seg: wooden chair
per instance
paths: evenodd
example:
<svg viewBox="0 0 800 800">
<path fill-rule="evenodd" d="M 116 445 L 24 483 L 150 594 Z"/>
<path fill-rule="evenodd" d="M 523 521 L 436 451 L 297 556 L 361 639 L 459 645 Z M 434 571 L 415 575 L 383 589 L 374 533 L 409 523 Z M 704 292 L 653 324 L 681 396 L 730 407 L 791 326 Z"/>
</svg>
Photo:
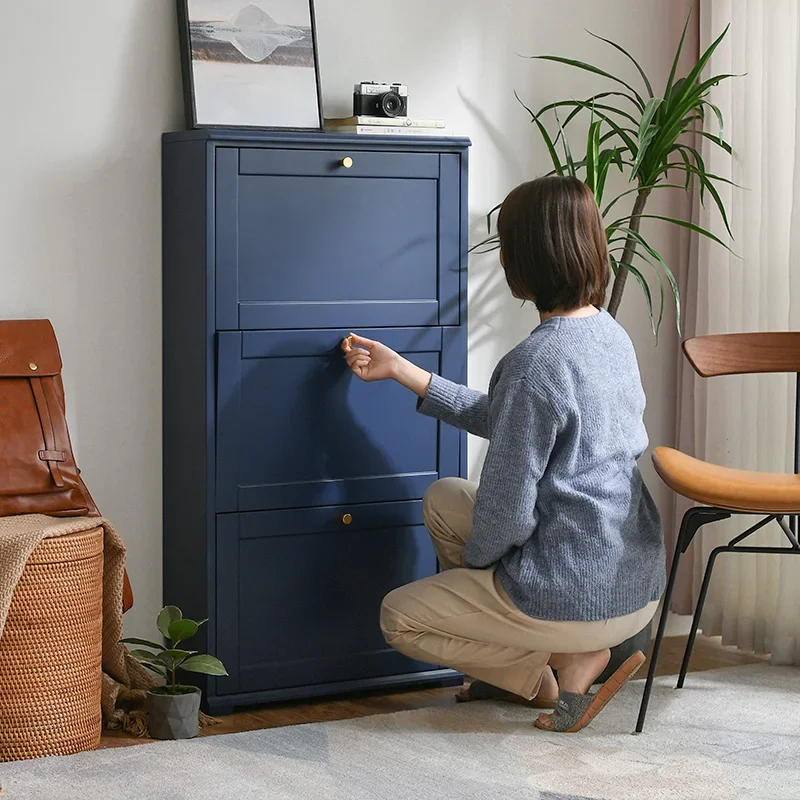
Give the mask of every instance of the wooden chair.
<svg viewBox="0 0 800 800">
<path fill-rule="evenodd" d="M 658 475 L 675 492 L 700 504 L 686 512 L 681 523 L 636 729 L 638 734 L 643 728 L 681 555 L 686 552 L 692 540 L 702 526 L 737 515 L 758 516 L 758 520 L 726 545 L 715 548 L 710 555 L 701 588 L 676 688 L 683 686 L 716 558 L 722 553 L 753 553 L 800 554 L 798 538 L 798 521 L 800 513 L 800 450 L 800 332 L 713 335 L 689 339 L 683 343 L 684 353 L 698 374 L 706 378 L 726 375 L 791 372 L 796 374 L 794 474 L 775 474 L 720 467 L 694 458 L 672 448 L 662 447 L 656 449 L 653 458 Z M 779 524 L 788 541 L 788 547 L 747 546 L 740 543 L 772 521 Z"/>
</svg>

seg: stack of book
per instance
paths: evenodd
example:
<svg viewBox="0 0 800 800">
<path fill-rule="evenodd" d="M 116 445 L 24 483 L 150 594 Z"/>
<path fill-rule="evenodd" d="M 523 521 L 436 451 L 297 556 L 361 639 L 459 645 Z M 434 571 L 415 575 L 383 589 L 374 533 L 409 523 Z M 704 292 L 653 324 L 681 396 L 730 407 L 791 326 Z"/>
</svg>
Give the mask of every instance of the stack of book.
<svg viewBox="0 0 800 800">
<path fill-rule="evenodd" d="M 436 136 L 448 136 L 453 134 L 446 128 L 445 121 L 434 119 L 415 119 L 407 117 L 394 117 L 353 116 L 346 118 L 325 119 L 325 131 L 347 134 Z"/>
</svg>

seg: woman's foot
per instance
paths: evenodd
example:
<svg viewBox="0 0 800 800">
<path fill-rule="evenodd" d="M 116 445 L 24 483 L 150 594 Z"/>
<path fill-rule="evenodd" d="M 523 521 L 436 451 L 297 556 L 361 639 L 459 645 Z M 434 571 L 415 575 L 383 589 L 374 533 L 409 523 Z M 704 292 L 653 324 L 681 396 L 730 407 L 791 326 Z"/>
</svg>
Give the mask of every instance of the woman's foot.
<svg viewBox="0 0 800 800">
<path fill-rule="evenodd" d="M 558 671 L 558 678 L 557 689 L 568 692 L 579 694 L 586 694 L 599 676 L 603 673 L 610 659 L 611 653 L 610 648 L 589 653 L 575 654 L 554 654 L 551 658 L 549 663 L 552 668 Z"/>
<path fill-rule="evenodd" d="M 559 686 L 551 668 L 549 666 L 545 668 L 537 696 L 530 700 L 479 680 L 473 682 L 468 686 L 463 687 L 456 693 L 456 701 L 461 702 L 483 699 L 491 699 L 528 705 L 535 708 L 554 708 L 558 697 Z"/>
</svg>

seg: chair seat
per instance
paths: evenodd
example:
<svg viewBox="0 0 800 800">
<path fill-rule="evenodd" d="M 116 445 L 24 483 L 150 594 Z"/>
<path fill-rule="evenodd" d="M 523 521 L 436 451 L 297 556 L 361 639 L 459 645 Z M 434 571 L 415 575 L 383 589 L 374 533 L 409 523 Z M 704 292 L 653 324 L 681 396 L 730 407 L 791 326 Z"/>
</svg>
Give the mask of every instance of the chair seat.
<svg viewBox="0 0 800 800">
<path fill-rule="evenodd" d="M 694 458 L 672 448 L 660 447 L 654 451 L 653 460 L 657 472 L 664 482 L 677 493 L 702 504 L 734 511 L 773 514 L 789 514 L 800 513 L 800 476 L 792 474 L 770 473 L 742 470 L 719 466 Z"/>
</svg>

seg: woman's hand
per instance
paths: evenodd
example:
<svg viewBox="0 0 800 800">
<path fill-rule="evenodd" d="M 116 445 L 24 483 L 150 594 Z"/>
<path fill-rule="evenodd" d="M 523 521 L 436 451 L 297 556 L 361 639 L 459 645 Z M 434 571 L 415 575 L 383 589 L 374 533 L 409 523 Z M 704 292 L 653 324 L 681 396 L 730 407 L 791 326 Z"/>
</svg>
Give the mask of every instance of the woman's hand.
<svg viewBox="0 0 800 800">
<path fill-rule="evenodd" d="M 348 337 L 343 340 L 341 346 L 345 354 L 348 365 L 354 374 L 362 380 L 369 382 L 392 378 L 422 398 L 425 396 L 432 377 L 431 373 L 421 368 L 404 358 L 384 344 L 351 333 Z"/>
<path fill-rule="evenodd" d="M 398 367 L 401 357 L 393 350 L 381 343 L 351 333 L 342 343 L 342 348 L 345 353 L 348 365 L 354 374 L 362 380 L 369 382 L 397 377 Z"/>
</svg>

